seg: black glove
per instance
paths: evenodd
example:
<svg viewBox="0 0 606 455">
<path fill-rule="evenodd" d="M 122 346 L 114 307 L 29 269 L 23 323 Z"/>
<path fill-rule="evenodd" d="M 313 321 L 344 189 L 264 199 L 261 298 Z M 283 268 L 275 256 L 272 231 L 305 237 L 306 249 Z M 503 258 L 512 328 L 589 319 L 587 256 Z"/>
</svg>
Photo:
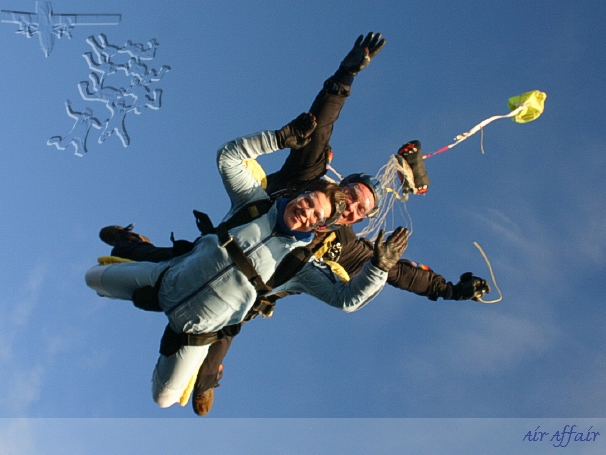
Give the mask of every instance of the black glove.
<svg viewBox="0 0 606 455">
<path fill-rule="evenodd" d="M 288 148 L 295 149 L 299 149 L 306 145 L 311 141 L 310 137 L 317 125 L 316 120 L 314 115 L 310 113 L 302 113 L 295 119 L 281 129 L 276 131 L 278 145 L 280 149 Z"/>
<path fill-rule="evenodd" d="M 389 272 L 397 263 L 407 246 L 408 234 L 408 229 L 399 226 L 387 239 L 384 243 L 383 241 L 384 233 L 383 229 L 380 231 L 376 241 L 375 240 L 373 257 L 371 260 L 372 264 L 385 272 Z"/>
<path fill-rule="evenodd" d="M 349 73 L 355 76 L 360 71 L 367 66 L 370 62 L 378 53 L 384 45 L 386 41 L 382 37 L 381 33 L 377 33 L 369 32 L 365 38 L 361 34 L 357 39 L 352 50 L 347 55 L 341 63 L 341 67 Z"/>
<path fill-rule="evenodd" d="M 472 300 L 477 301 L 485 294 L 490 292 L 490 288 L 486 280 L 475 276 L 470 272 L 467 272 L 460 276 L 460 281 L 454 286 L 452 300 Z"/>
</svg>

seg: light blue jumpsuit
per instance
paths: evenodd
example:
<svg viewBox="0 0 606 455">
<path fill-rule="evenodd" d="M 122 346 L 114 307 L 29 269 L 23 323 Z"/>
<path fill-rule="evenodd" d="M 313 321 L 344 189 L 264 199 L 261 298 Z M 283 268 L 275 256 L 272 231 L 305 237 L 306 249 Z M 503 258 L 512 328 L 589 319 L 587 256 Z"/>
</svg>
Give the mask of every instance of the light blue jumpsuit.
<svg viewBox="0 0 606 455">
<path fill-rule="evenodd" d="M 169 266 L 163 278 L 158 297 L 160 305 L 169 318 L 169 323 L 174 332 L 198 334 L 214 332 L 225 326 L 241 322 L 256 300 L 257 292 L 242 272 L 236 267 L 225 249 L 219 246 L 217 235 L 206 235 L 197 240 L 193 250 L 187 254 L 162 263 L 135 262 L 93 267 L 87 274 L 87 284 L 103 296 L 130 300 L 134 289 L 148 285 L 154 285 L 161 272 Z M 340 282 L 326 265 L 313 259 L 294 278 L 273 290 L 306 293 L 348 313 L 357 310 L 377 295 L 386 281 L 387 273 L 367 263 L 362 271 L 346 283 Z M 224 219 L 228 219 L 243 206 L 256 200 L 269 198 L 242 161 L 278 150 L 275 133 L 271 131 L 264 131 L 228 142 L 218 150 L 218 166 L 225 187 L 233 206 Z M 254 221 L 228 231 L 245 253 L 265 283 L 272 276 L 278 264 L 291 250 L 309 243 L 311 236 L 305 242 L 281 233 L 276 229 L 278 210 L 275 204 L 267 213 Z M 166 357 L 161 355 L 153 375 L 153 393 L 155 401 L 162 407 L 168 407 L 178 401 L 190 378 L 197 372 L 207 353 L 208 346 L 183 346 L 174 356 Z"/>
</svg>

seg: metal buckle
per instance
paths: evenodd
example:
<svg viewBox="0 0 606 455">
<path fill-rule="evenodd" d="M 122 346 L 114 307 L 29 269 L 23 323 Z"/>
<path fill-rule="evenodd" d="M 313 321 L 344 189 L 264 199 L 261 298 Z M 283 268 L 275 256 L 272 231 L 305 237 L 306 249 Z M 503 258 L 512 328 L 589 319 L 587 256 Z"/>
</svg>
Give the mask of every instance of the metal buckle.
<svg viewBox="0 0 606 455">
<path fill-rule="evenodd" d="M 266 300 L 261 299 L 257 300 L 253 306 L 252 310 L 256 312 L 257 314 L 261 314 L 262 318 L 267 318 L 273 316 L 274 308 L 275 304 L 270 302 Z"/>
<path fill-rule="evenodd" d="M 225 241 L 219 244 L 221 245 L 218 246 L 225 248 L 229 243 L 233 241 L 233 238 L 229 232 L 227 232 L 227 237 Z"/>
</svg>

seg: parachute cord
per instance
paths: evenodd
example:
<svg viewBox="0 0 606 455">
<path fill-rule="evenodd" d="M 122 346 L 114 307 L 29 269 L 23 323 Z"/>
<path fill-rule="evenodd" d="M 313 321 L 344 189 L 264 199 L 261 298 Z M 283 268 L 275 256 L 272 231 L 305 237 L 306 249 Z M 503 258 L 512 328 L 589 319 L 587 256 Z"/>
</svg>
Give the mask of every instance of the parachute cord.
<svg viewBox="0 0 606 455">
<path fill-rule="evenodd" d="M 337 177 L 339 180 L 337 181 L 325 175 L 325 178 L 333 183 L 337 183 L 337 184 L 343 180 L 343 179 L 342 175 L 338 172 L 337 173 L 336 169 L 329 164 L 327 164 L 326 167 L 327 171 L 329 170 L 333 172 Z"/>
<path fill-rule="evenodd" d="M 400 185 L 398 178 L 398 173 L 401 169 L 396 156 L 393 154 L 386 164 L 379 169 L 375 176 L 379 181 L 381 186 L 385 192 L 384 196 L 381 200 L 379 207 L 379 211 L 375 216 L 368 218 L 368 225 L 357 234 L 362 237 L 366 237 L 371 240 L 375 240 L 380 229 L 385 227 L 387 219 L 391 211 L 392 223 L 394 215 L 392 211 L 397 201 L 404 203 L 408 197 L 403 197 L 398 193 L 397 189 Z"/>
<path fill-rule="evenodd" d="M 514 117 L 527 107 L 526 103 L 515 109 L 509 113 L 504 115 L 499 115 L 493 116 L 484 120 L 474 127 L 469 131 L 458 135 L 454 138 L 455 142 L 444 147 L 435 152 L 428 154 L 423 156 L 423 159 L 426 159 L 437 154 L 442 153 L 452 148 L 470 137 L 474 134 L 483 129 L 487 125 L 495 120 Z"/>
<path fill-rule="evenodd" d="M 404 217 L 404 212 L 408 219 L 409 227 L 410 225 L 408 236 L 409 240 L 412 235 L 414 231 L 413 226 L 413 222 L 412 217 L 409 212 L 407 206 L 406 201 L 403 201 L 404 208 L 403 210 L 400 206 L 400 211 Z"/>
<path fill-rule="evenodd" d="M 408 220 L 410 224 L 409 233 L 409 238 L 412 233 L 412 218 L 408 210 L 406 203 L 408 199 L 408 195 L 404 196 L 400 195 L 397 189 L 400 185 L 398 178 L 398 172 L 404 172 L 395 155 L 392 155 L 386 164 L 381 167 L 376 174 L 382 188 L 385 192 L 385 196 L 381 200 L 378 213 L 374 216 L 368 219 L 368 225 L 360 232 L 356 235 L 366 237 L 374 241 L 378 233 L 381 228 L 387 228 L 387 217 L 391 215 L 391 224 L 395 225 L 395 215 L 393 212 L 397 200 L 404 205 L 404 209 L 398 204 L 399 211 L 403 218 Z M 322 178 L 337 184 L 344 179 L 342 176 L 331 164 L 327 164 L 326 169 L 336 175 L 339 180 L 336 181 L 327 175 Z"/>
<path fill-rule="evenodd" d="M 487 256 L 481 247 L 477 242 L 473 242 L 474 246 L 479 250 L 483 257 L 487 265 L 490 272 L 492 281 L 499 294 L 499 298 L 494 300 L 488 301 L 484 300 L 480 298 L 477 300 L 485 304 L 491 304 L 496 303 L 501 301 L 503 297 L 501 291 L 498 286 L 496 282 L 495 276 L 490 262 Z"/>
<path fill-rule="evenodd" d="M 484 147 L 484 131 L 483 126 L 480 130 L 481 136 L 480 147 L 481 145 L 481 152 L 484 156 L 485 152 Z"/>
</svg>

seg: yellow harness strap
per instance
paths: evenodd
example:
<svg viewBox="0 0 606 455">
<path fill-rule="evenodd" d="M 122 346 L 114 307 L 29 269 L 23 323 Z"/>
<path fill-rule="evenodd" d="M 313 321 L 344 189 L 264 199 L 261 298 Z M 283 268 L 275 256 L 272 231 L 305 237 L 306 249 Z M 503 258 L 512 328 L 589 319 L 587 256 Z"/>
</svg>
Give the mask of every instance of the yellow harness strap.
<svg viewBox="0 0 606 455">
<path fill-rule="evenodd" d="M 322 260 L 322 258 L 327 251 L 332 247 L 332 242 L 337 239 L 336 238 L 336 234 L 335 232 L 331 232 L 328 236 L 326 236 L 322 242 L 321 246 L 314 252 L 314 256 L 319 260 Z"/>
<path fill-rule="evenodd" d="M 267 181 L 266 174 L 264 170 L 260 164 L 254 159 L 243 160 L 243 163 L 247 169 L 251 172 L 252 176 L 260 183 L 263 189 L 267 189 Z"/>
<path fill-rule="evenodd" d="M 127 259 L 122 258 L 113 256 L 102 256 L 98 258 L 98 263 L 101 265 L 108 265 L 118 263 L 130 262 L 134 262 L 134 261 Z"/>
<path fill-rule="evenodd" d="M 341 282 L 348 282 L 350 278 L 347 272 L 341 265 L 336 262 L 322 259 L 325 253 L 332 247 L 332 243 L 336 240 L 336 233 L 332 231 L 323 241 L 321 247 L 314 252 L 314 256 L 319 260 L 323 262 L 330 267 L 333 273 L 339 278 Z"/>
<path fill-rule="evenodd" d="M 341 265 L 336 262 L 327 260 L 323 261 L 323 262 L 329 266 L 334 274 L 339 278 L 341 282 L 346 283 L 350 280 L 350 278 L 347 272 Z"/>
</svg>

